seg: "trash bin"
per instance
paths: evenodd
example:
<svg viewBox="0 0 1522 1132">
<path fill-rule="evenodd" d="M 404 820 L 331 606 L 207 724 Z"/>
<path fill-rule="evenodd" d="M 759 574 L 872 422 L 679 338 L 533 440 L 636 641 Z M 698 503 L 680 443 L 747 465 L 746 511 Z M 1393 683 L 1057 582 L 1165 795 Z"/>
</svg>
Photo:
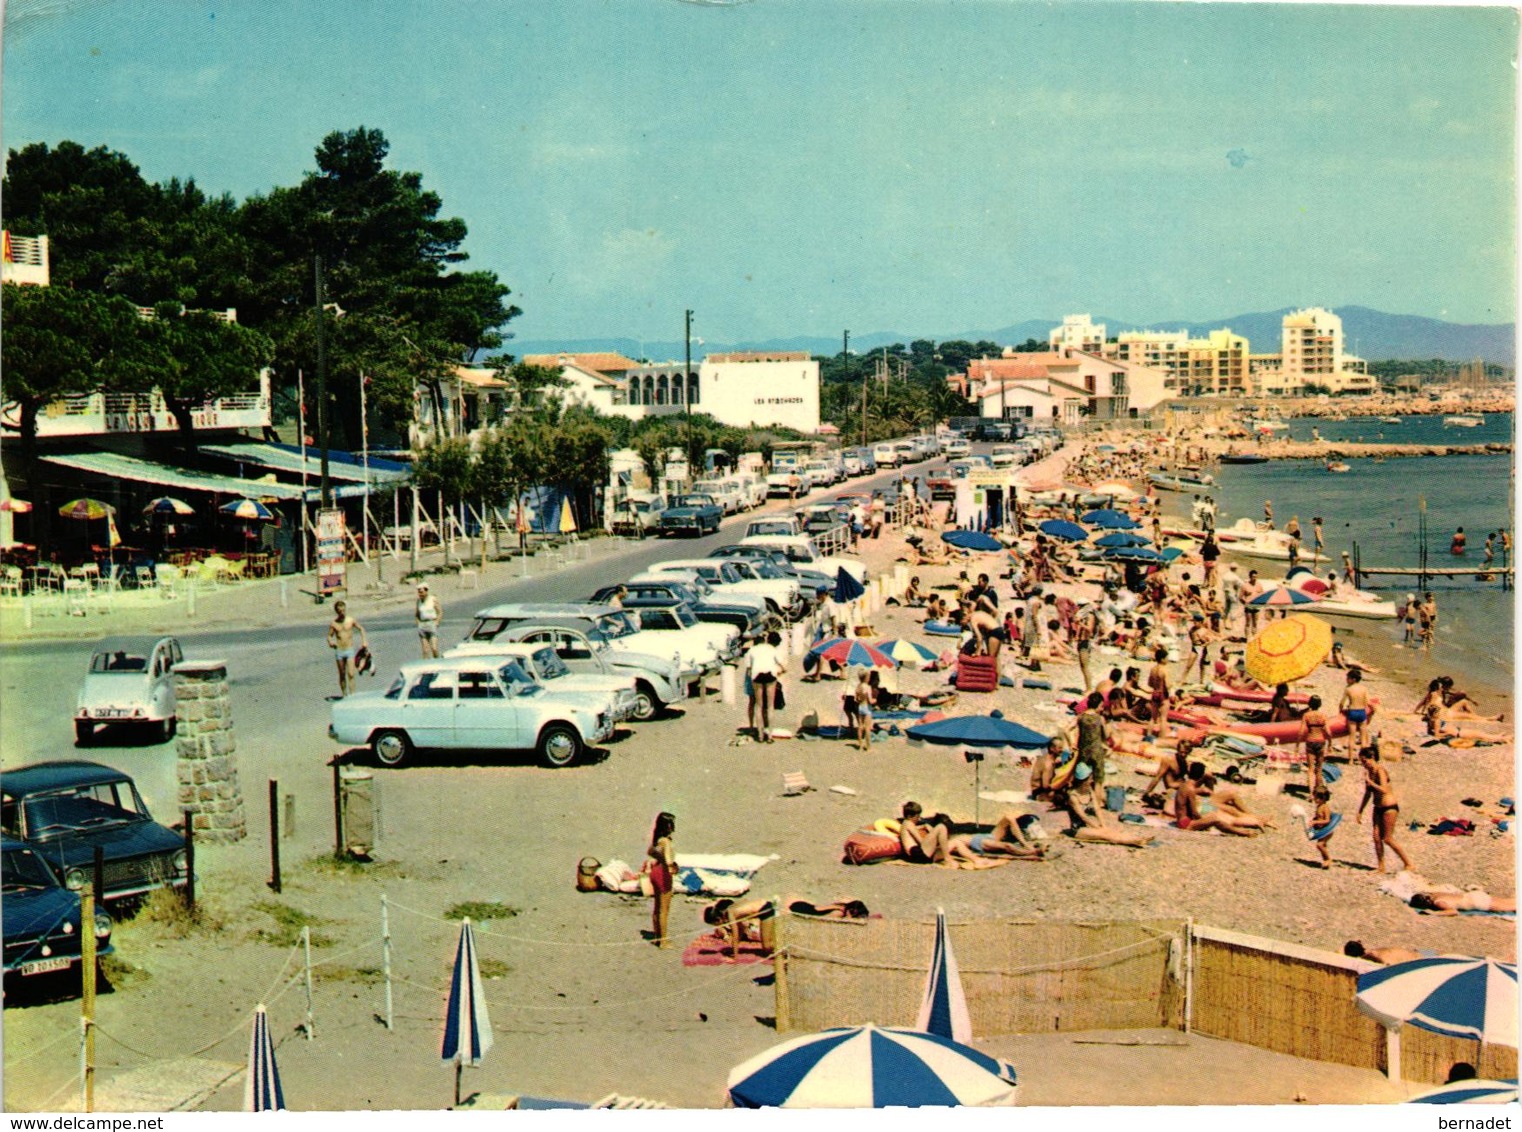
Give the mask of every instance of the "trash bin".
<svg viewBox="0 0 1522 1132">
<path fill-rule="evenodd" d="M 356 857 L 371 857 L 377 845 L 379 832 L 379 813 L 378 784 L 370 771 L 358 767 L 340 766 L 338 781 L 339 790 L 340 842 L 345 852 Z"/>
</svg>

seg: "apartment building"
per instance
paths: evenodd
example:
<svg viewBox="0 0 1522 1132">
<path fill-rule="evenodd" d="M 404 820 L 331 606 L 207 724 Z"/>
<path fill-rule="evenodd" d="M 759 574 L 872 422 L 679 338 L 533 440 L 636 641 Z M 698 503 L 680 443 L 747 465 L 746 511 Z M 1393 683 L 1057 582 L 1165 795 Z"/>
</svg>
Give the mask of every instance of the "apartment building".
<svg viewBox="0 0 1522 1132">
<path fill-rule="evenodd" d="M 1052 351 L 1075 350 L 1093 354 L 1103 354 L 1106 340 L 1106 325 L 1093 323 L 1090 315 L 1086 313 L 1065 316 L 1060 326 L 1053 328 L 1049 335 L 1049 344 Z"/>
<path fill-rule="evenodd" d="M 1160 369 L 1168 375 L 1167 388 L 1174 396 L 1246 396 L 1251 394 L 1248 339 L 1227 329 L 1212 330 L 1205 338 L 1190 338 L 1186 331 L 1168 332 L 1124 332 L 1105 345 L 1104 355 L 1116 360 Z"/>
</svg>

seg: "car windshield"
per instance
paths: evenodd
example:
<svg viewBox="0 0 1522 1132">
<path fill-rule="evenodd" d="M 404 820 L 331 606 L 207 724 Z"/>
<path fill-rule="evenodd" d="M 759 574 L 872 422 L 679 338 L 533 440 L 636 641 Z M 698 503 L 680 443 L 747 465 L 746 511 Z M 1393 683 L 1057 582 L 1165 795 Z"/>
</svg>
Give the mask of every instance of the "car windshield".
<svg viewBox="0 0 1522 1132">
<path fill-rule="evenodd" d="M 682 606 L 672 607 L 670 612 L 677 625 L 683 628 L 690 628 L 698 624 L 698 620 L 689 608 Z"/>
<path fill-rule="evenodd" d="M 29 839 L 46 841 L 63 833 L 123 825 L 150 820 L 133 785 L 124 781 L 115 783 L 101 783 L 41 794 L 27 798 L 23 801 L 24 825 L 23 835 Z"/>
<path fill-rule="evenodd" d="M 3 878 L 3 890 L 6 894 L 32 889 L 49 889 L 58 887 L 58 882 L 45 863 L 30 849 L 6 850 L 3 855 L 3 865 L 0 869 L 0 874 Z"/>
<path fill-rule="evenodd" d="M 393 700 L 398 699 L 406 685 L 405 677 L 399 673 L 391 685 L 385 693 L 385 698 Z"/>
<path fill-rule="evenodd" d="M 148 671 L 148 660 L 146 656 L 131 654 L 125 651 L 105 651 L 97 653 L 93 657 L 90 670 L 92 674 L 106 673 L 115 674 L 140 674 Z"/>
<path fill-rule="evenodd" d="M 535 682 L 516 659 L 498 668 L 498 674 L 503 683 L 517 690 L 515 686 L 531 685 Z"/>
<path fill-rule="evenodd" d="M 570 670 L 553 648 L 545 648 L 534 652 L 533 661 L 542 679 L 547 681 L 570 675 Z"/>
<path fill-rule="evenodd" d="M 482 617 L 477 619 L 475 625 L 468 635 L 468 639 L 475 641 L 489 641 L 495 639 L 507 626 L 509 622 L 504 618 Z"/>
<path fill-rule="evenodd" d="M 593 638 L 600 641 L 615 640 L 629 636 L 638 630 L 639 622 L 636 614 L 626 611 L 622 613 L 609 615 L 601 619 L 597 627 L 592 633 Z"/>
<path fill-rule="evenodd" d="M 728 584 L 732 584 L 742 581 L 742 576 L 737 566 L 732 563 L 726 563 L 713 568 L 703 570 L 704 579 Z"/>
</svg>

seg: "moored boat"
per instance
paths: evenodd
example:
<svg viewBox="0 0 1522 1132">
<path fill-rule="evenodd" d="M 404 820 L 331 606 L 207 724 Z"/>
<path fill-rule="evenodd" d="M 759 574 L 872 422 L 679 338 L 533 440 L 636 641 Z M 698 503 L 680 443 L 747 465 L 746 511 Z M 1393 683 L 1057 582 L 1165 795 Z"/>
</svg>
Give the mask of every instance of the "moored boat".
<svg viewBox="0 0 1522 1132">
<path fill-rule="evenodd" d="M 1484 416 L 1477 414 L 1458 414 L 1444 417 L 1444 426 L 1469 427 L 1476 427 L 1485 424 Z"/>
<path fill-rule="evenodd" d="M 1254 454 L 1235 454 L 1227 453 L 1217 458 L 1221 464 L 1242 465 L 1247 465 L 1264 463 L 1268 462 L 1268 457 Z"/>
<path fill-rule="evenodd" d="M 1339 461 L 1329 462 L 1326 466 L 1326 471 L 1333 473 L 1346 473 L 1350 471 L 1350 466 L 1343 462 Z"/>
<path fill-rule="evenodd" d="M 1185 466 L 1172 473 L 1160 471 L 1148 474 L 1147 480 L 1160 490 L 1181 491 L 1193 491 L 1214 486 L 1215 478 L 1198 467 Z"/>
</svg>

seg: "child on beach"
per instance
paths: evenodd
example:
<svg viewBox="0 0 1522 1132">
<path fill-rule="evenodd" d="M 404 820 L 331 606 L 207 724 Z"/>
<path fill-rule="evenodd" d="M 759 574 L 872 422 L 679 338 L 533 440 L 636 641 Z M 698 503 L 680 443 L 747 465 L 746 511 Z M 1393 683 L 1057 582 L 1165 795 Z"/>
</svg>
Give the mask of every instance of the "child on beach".
<svg viewBox="0 0 1522 1132">
<path fill-rule="evenodd" d="M 1313 796 L 1317 806 L 1310 821 L 1308 833 L 1313 839 L 1321 858 L 1320 866 L 1323 870 L 1331 868 L 1332 862 L 1328 844 L 1333 834 L 1327 833 L 1317 836 L 1318 832 L 1324 829 L 1331 824 L 1330 791 L 1324 786 L 1317 785 Z"/>
</svg>

